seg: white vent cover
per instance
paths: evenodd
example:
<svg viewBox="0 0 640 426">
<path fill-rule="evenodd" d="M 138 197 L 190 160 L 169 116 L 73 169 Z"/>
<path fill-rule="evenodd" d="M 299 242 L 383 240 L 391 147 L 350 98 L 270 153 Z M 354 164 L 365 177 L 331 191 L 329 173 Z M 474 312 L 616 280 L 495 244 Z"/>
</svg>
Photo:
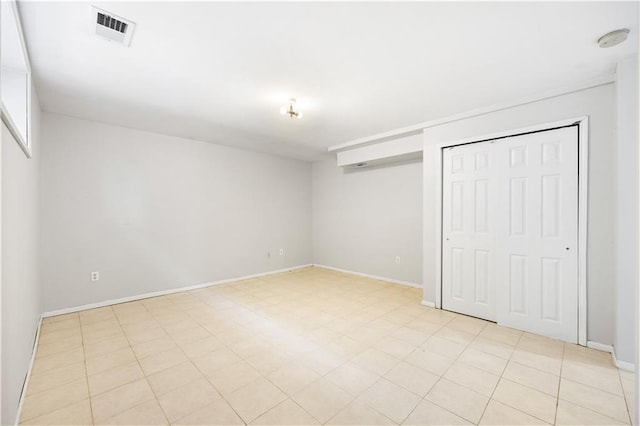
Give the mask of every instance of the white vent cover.
<svg viewBox="0 0 640 426">
<path fill-rule="evenodd" d="M 130 45 L 135 25 L 132 21 L 127 20 L 111 13 L 95 7 L 92 7 L 93 24 L 95 27 L 95 34 L 114 42 L 128 46 Z"/>
</svg>

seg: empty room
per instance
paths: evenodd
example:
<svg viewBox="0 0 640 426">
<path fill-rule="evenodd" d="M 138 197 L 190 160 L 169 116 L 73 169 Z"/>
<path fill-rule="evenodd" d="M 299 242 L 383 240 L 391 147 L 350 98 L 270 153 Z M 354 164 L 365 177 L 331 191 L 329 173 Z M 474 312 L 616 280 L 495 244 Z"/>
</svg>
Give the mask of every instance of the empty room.
<svg viewBox="0 0 640 426">
<path fill-rule="evenodd" d="M 541 2 L 372 2 L 58 1 L 4 0 L 0 1 L 0 215 L 0 424 L 5 425 L 599 425 L 638 424 L 639 189 L 639 1 Z"/>
</svg>

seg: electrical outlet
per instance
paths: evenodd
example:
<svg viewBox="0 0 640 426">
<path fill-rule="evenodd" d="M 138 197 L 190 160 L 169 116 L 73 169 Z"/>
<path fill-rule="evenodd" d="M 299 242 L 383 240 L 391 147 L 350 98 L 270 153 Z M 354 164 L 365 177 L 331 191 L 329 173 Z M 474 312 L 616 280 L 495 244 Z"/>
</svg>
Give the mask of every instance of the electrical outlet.
<svg viewBox="0 0 640 426">
<path fill-rule="evenodd" d="M 401 262 L 401 260 L 400 256 L 396 256 L 398 257 L 395 257 L 395 262 L 396 264 L 400 264 Z"/>
<path fill-rule="evenodd" d="M 91 272 L 91 280 L 92 282 L 99 281 L 99 272 Z"/>
<path fill-rule="evenodd" d="M 279 253 L 281 256 L 284 255 L 284 250 L 282 247 L 279 251 Z"/>
</svg>

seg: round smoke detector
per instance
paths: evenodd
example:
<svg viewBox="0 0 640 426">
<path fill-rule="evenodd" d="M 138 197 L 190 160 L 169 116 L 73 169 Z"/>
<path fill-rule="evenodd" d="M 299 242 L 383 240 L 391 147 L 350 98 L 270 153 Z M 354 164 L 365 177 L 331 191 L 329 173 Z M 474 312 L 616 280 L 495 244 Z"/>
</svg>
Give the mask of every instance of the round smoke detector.
<svg viewBox="0 0 640 426">
<path fill-rule="evenodd" d="M 598 43 L 601 48 L 607 48 L 615 46 L 625 41 L 627 38 L 630 30 L 625 28 L 624 29 L 620 29 L 612 31 L 604 35 L 598 39 Z"/>
</svg>

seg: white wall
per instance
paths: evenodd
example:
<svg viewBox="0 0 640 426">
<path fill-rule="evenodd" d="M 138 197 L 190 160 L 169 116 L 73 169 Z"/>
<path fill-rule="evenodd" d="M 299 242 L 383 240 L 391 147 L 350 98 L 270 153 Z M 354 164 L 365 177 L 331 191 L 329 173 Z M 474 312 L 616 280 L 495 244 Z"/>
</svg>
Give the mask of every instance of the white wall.
<svg viewBox="0 0 640 426">
<path fill-rule="evenodd" d="M 421 237 L 422 221 L 422 162 L 414 162 L 362 169 L 344 169 L 337 167 L 335 159 L 313 163 L 313 243 L 314 263 L 417 284 L 422 282 L 422 241 Z M 400 264 L 395 263 L 395 256 L 401 256 Z"/>
<path fill-rule="evenodd" d="M 1 188 L 2 206 L 2 286 L 1 291 L 2 311 L 2 401 L 2 424 L 13 424 L 16 416 L 19 398 L 31 358 L 34 340 L 41 311 L 41 292 L 39 274 L 39 207 L 40 111 L 38 102 L 34 94 L 32 101 L 32 159 L 28 159 L 7 128 L 2 124 L 1 150 L 2 168 Z"/>
<path fill-rule="evenodd" d="M 638 223 L 638 200 L 637 196 L 638 168 L 637 160 L 638 156 L 638 56 L 634 55 L 618 63 L 616 77 L 616 190 L 615 233 L 616 237 L 615 248 L 615 324 L 614 347 L 617 359 L 631 364 L 635 363 L 635 295 L 638 279 L 637 251 Z"/>
<path fill-rule="evenodd" d="M 602 86 L 580 91 L 508 109 L 425 129 L 424 174 L 424 206 L 435 204 L 436 191 L 435 176 L 437 152 L 434 145 L 440 142 L 450 141 L 582 116 L 590 116 L 589 141 L 588 258 L 587 282 L 588 312 L 587 336 L 588 340 L 611 345 L 614 338 L 613 334 L 615 309 L 613 285 L 614 269 L 614 215 L 615 209 L 614 136 L 614 102 L 615 96 L 613 83 Z M 434 301 L 436 284 L 435 275 L 436 243 L 436 211 L 425 207 L 424 222 L 424 296 L 425 301 Z"/>
<path fill-rule="evenodd" d="M 200 142 L 108 125 L 49 113 L 43 114 L 42 172 L 42 253 L 44 310 L 48 311 L 236 277 L 311 263 L 311 167 L 309 163 Z M 90 283 L 91 271 L 100 271 L 100 282 Z M 285 256 L 278 255 L 279 248 L 284 248 Z"/>
</svg>

